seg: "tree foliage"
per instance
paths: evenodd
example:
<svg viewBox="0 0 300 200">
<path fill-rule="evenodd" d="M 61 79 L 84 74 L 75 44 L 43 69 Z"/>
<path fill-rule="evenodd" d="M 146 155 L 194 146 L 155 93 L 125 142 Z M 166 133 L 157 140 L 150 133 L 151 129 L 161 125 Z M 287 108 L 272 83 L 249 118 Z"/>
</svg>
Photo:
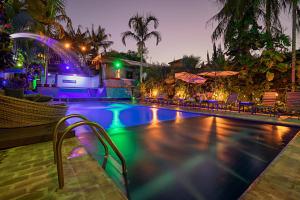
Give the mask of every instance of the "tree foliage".
<svg viewBox="0 0 300 200">
<path fill-rule="evenodd" d="M 9 23 L 9 22 L 6 11 L 6 6 L 7 4 L 3 1 L 5 0 L 0 0 L 0 70 L 14 66 L 13 53 L 12 54 L 11 40 L 9 35 L 11 26 Z"/>
</svg>

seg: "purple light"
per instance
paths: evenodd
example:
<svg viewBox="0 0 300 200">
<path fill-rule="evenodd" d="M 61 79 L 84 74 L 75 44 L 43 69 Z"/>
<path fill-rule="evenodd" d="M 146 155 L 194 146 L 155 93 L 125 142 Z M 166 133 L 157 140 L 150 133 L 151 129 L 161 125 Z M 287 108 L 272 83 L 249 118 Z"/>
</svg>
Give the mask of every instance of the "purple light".
<svg viewBox="0 0 300 200">
<path fill-rule="evenodd" d="M 48 76 L 51 76 L 51 73 L 48 73 Z"/>
<path fill-rule="evenodd" d="M 66 69 L 69 70 L 71 68 L 68 66 L 66 66 Z"/>
<path fill-rule="evenodd" d="M 77 76 L 77 74 L 73 74 L 73 76 Z"/>
<path fill-rule="evenodd" d="M 7 80 L 3 80 L 2 83 L 3 86 L 6 86 L 7 84 Z"/>
</svg>

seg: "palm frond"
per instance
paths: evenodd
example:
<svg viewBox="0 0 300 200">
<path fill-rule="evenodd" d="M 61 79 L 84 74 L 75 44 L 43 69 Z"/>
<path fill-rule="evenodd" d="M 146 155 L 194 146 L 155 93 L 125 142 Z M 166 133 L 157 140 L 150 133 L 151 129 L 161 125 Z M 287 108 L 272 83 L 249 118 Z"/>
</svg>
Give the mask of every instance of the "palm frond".
<svg viewBox="0 0 300 200">
<path fill-rule="evenodd" d="M 156 45 L 158 45 L 161 40 L 162 40 L 161 35 L 158 31 L 153 31 L 147 34 L 146 35 L 144 39 L 144 41 L 148 40 L 149 38 L 154 37 L 156 38 Z"/>
<path fill-rule="evenodd" d="M 131 38 L 138 42 L 141 42 L 141 40 L 139 36 L 138 36 L 134 33 L 130 31 L 125 31 L 127 32 L 123 32 L 121 35 L 122 37 L 122 42 L 126 47 L 126 40 L 127 38 Z"/>
<path fill-rule="evenodd" d="M 156 17 L 152 15 L 148 15 L 146 18 L 146 23 L 145 24 L 146 28 L 152 21 L 154 23 L 154 27 L 156 30 L 159 25 L 159 21 Z"/>
</svg>

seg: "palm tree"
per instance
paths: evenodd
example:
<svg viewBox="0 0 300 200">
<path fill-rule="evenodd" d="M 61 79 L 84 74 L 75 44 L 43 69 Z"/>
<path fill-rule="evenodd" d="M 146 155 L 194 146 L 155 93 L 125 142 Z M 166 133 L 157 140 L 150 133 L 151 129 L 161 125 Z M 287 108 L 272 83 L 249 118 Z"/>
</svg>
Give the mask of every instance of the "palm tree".
<svg viewBox="0 0 300 200">
<path fill-rule="evenodd" d="M 300 14 L 300 10 L 299 3 L 300 5 L 300 0 L 289 0 L 286 2 L 290 5 L 289 8 L 290 12 L 292 12 L 292 65 L 291 63 L 292 71 L 292 91 L 296 90 L 295 89 L 295 77 L 296 57 L 296 39 L 297 29 L 300 30 L 300 18 L 299 20 Z M 297 16 L 298 14 L 298 18 Z"/>
<path fill-rule="evenodd" d="M 262 0 L 261 3 L 262 5 L 260 6 L 265 7 L 264 11 L 265 12 L 260 14 L 262 14 L 264 18 L 265 24 L 266 33 L 271 35 L 273 31 L 274 32 L 281 32 L 281 25 L 279 17 L 281 9 L 285 5 L 285 1 L 283 0 Z"/>
<path fill-rule="evenodd" d="M 65 0 L 50 0 L 46 1 L 42 0 L 25 0 L 21 1 L 17 0 L 12 0 L 8 2 L 9 6 L 9 16 L 12 20 L 12 24 L 15 32 L 27 31 L 46 34 L 51 37 L 54 37 L 59 39 L 63 37 L 64 29 L 63 25 L 60 23 L 63 22 L 68 24 L 72 21 L 67 16 L 65 10 Z"/>
<path fill-rule="evenodd" d="M 72 24 L 73 23 L 68 24 L 68 25 L 64 34 L 64 36 L 61 40 L 65 42 L 65 45 L 68 44 L 68 48 L 74 51 L 78 55 L 79 55 L 84 63 L 81 63 L 84 65 L 86 61 L 86 55 L 89 49 L 88 44 L 88 33 L 87 31 L 83 31 L 81 26 L 78 26 L 77 29 L 74 28 Z"/>
<path fill-rule="evenodd" d="M 79 53 L 81 52 L 81 48 L 79 47 L 85 46 L 88 44 L 88 40 L 87 42 L 88 36 L 88 32 L 82 30 L 82 26 L 79 25 L 77 28 L 78 29 L 74 28 L 72 24 L 71 24 L 66 27 L 66 30 L 62 39 L 62 41 L 63 41 L 70 44 L 70 48 L 77 53 Z"/>
<path fill-rule="evenodd" d="M 11 40 L 9 34 L 10 30 L 10 27 L 6 13 L 6 9 L 5 2 L 1 0 L 0 1 L 0 70 L 2 70 L 6 68 L 13 67 L 14 65 L 13 54 L 11 50 L 12 50 L 10 46 Z"/>
<path fill-rule="evenodd" d="M 92 25 L 92 29 L 87 31 L 88 36 L 89 44 L 91 47 L 92 54 L 95 54 L 91 57 L 98 55 L 99 53 L 100 48 L 104 48 L 103 49 L 106 54 L 107 47 L 108 49 L 113 43 L 114 42 L 108 39 L 112 36 L 110 34 L 106 34 L 105 32 L 105 28 L 103 28 L 100 26 L 99 25 L 97 31 L 95 31 L 94 26 L 95 25 Z"/>
<path fill-rule="evenodd" d="M 126 46 L 126 38 L 130 38 L 134 39 L 137 43 L 138 52 L 139 52 L 141 58 L 140 73 L 140 82 L 142 82 L 143 68 L 142 61 L 143 63 L 143 58 L 144 54 L 147 50 L 145 42 L 151 38 L 152 37 L 156 38 L 156 45 L 158 45 L 161 40 L 161 34 L 157 31 L 150 31 L 149 28 L 151 22 L 155 23 L 154 24 L 154 29 L 157 29 L 159 22 L 157 18 L 155 16 L 151 15 L 145 16 L 147 17 L 137 14 L 136 15 L 130 18 L 128 24 L 129 28 L 133 30 L 134 31 L 127 31 L 122 33 L 122 41 L 125 46 Z"/>
<path fill-rule="evenodd" d="M 218 0 L 219 3 L 223 4 L 223 6 L 221 10 L 214 16 L 209 20 L 209 22 L 216 21 L 219 23 L 218 24 L 214 31 L 212 35 L 212 39 L 215 41 L 221 37 L 222 35 L 224 38 L 225 43 L 227 43 L 232 36 L 232 35 L 235 31 L 232 29 L 236 27 L 237 22 L 246 21 L 249 19 L 256 21 L 259 17 L 259 13 L 258 15 L 257 12 L 251 12 L 251 15 L 247 15 L 249 10 L 260 10 L 260 2 L 254 1 L 248 2 L 250 1 L 244 0 Z M 248 29 L 249 23 L 242 26 L 241 25 L 240 29 Z"/>
<path fill-rule="evenodd" d="M 273 32 L 277 33 L 282 31 L 279 16 L 281 8 L 285 6 L 285 0 L 254 0 L 250 1 L 246 0 L 218 0 L 219 3 L 223 4 L 223 8 L 214 16 L 212 17 L 210 21 L 218 21 L 219 23 L 212 35 L 212 38 L 214 41 L 218 39 L 224 34 L 224 40 L 227 41 L 232 37 L 231 33 L 234 32 L 232 29 L 237 22 L 244 20 L 248 21 L 250 19 L 255 21 L 258 23 L 259 19 L 262 17 L 264 21 L 265 25 L 266 33 L 271 34 Z M 247 27 L 243 27 L 244 29 L 249 28 Z"/>
</svg>

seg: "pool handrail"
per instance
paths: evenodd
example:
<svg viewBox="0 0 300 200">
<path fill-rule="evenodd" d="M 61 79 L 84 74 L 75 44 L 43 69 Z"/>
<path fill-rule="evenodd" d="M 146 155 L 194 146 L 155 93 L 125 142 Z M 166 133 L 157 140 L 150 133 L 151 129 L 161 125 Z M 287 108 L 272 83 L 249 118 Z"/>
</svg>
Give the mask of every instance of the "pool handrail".
<svg viewBox="0 0 300 200">
<path fill-rule="evenodd" d="M 84 121 L 89 121 L 85 116 L 78 114 L 70 114 L 60 119 L 59 121 L 56 125 L 54 129 L 53 136 L 53 145 L 54 159 L 54 163 L 55 165 L 57 161 L 56 150 L 56 145 L 59 134 L 59 128 L 63 122 L 64 122 L 69 119 L 74 118 L 78 118 L 83 120 Z M 107 161 L 109 155 L 108 148 L 106 144 L 103 140 L 104 139 L 100 138 L 99 139 L 104 148 L 105 153 L 103 162 L 102 166 L 105 170 Z M 94 133 L 95 132 L 98 131 L 93 127 L 91 127 Z"/>
<path fill-rule="evenodd" d="M 62 155 L 62 151 L 61 153 L 63 141 L 66 135 L 70 132 L 76 128 L 80 126 L 88 126 L 94 129 L 95 131 L 96 132 L 93 131 L 96 135 L 98 139 L 102 139 L 101 135 L 103 136 L 106 141 L 110 146 L 118 157 L 120 159 L 122 167 L 122 173 L 125 185 L 126 194 L 128 199 L 130 199 L 129 194 L 128 182 L 127 169 L 126 162 L 123 156 L 116 146 L 110 138 L 107 133 L 98 123 L 89 121 L 79 121 L 67 127 L 63 132 L 61 136 L 56 143 L 55 150 L 57 161 L 57 171 L 58 175 L 59 189 L 62 189 L 64 186 L 64 177 L 63 170 Z"/>
</svg>

